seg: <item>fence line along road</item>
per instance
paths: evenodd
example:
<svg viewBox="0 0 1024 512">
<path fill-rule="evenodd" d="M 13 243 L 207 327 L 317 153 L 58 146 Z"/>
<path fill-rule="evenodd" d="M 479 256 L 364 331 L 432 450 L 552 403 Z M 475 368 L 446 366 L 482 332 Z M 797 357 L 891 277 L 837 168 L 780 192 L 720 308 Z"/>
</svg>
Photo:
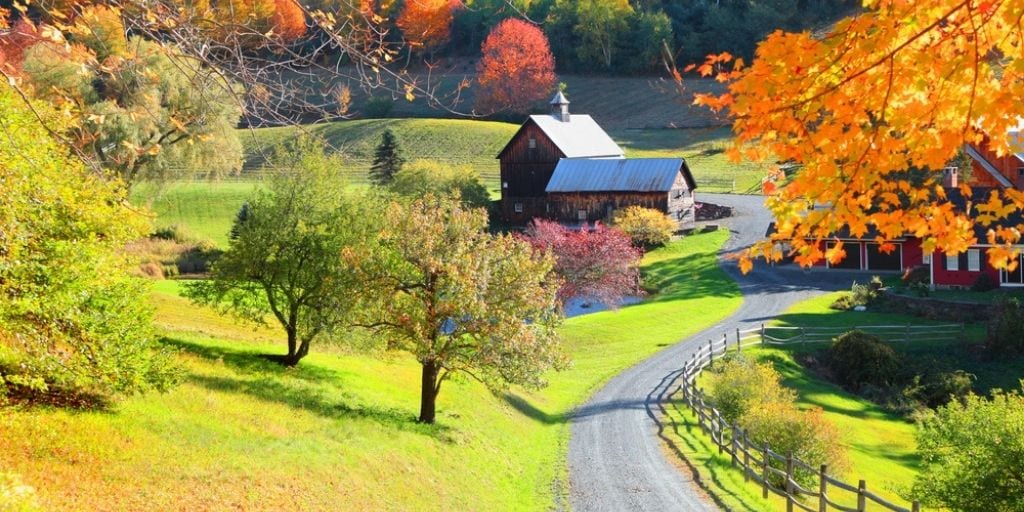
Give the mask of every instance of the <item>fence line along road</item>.
<svg viewBox="0 0 1024 512">
<path fill-rule="evenodd" d="M 779 345 L 824 342 L 854 328 L 810 327 L 762 327 L 745 330 L 736 329 L 734 341 L 730 343 L 729 335 L 724 333 L 720 340 L 710 340 L 699 348 L 684 365 L 681 373 L 682 383 L 679 388 L 683 401 L 692 411 L 702 432 L 710 436 L 719 453 L 730 455 L 732 466 L 741 468 L 745 481 L 753 480 L 761 486 L 764 499 L 772 492 L 785 499 L 788 512 L 798 509 L 809 512 L 826 512 L 830 510 L 845 512 L 864 512 L 869 503 L 893 512 L 917 512 L 921 510 L 919 502 L 914 500 L 909 508 L 897 505 L 869 491 L 865 480 L 859 480 L 856 487 L 830 475 L 826 464 L 815 467 L 788 454 L 777 453 L 768 445 L 751 441 L 747 432 L 736 424 L 730 424 L 723 419 L 720 412 L 707 402 L 705 393 L 695 383 L 700 372 L 731 351 L 741 352 L 743 348 L 755 345 Z M 956 339 L 963 334 L 963 323 L 931 326 L 860 326 L 855 328 L 892 341 L 922 340 L 937 341 Z M 848 493 L 846 498 L 856 506 L 841 505 L 837 496 L 841 492 Z M 817 481 L 817 489 L 804 487 L 811 481 Z M 769 333 L 781 333 L 775 337 Z"/>
</svg>

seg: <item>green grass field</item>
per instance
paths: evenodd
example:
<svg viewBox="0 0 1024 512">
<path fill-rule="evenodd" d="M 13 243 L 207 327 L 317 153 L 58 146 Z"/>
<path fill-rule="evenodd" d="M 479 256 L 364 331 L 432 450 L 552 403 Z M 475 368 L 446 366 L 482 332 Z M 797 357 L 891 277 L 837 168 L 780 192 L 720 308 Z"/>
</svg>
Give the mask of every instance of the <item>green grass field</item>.
<svg viewBox="0 0 1024 512">
<path fill-rule="evenodd" d="M 36 489 L 46 509 L 181 510 L 534 510 L 550 508 L 565 497 L 567 414 L 608 378 L 644 357 L 731 314 L 740 302 L 739 290 L 716 264 L 716 252 L 729 234 L 723 231 L 692 236 L 649 253 L 643 262 L 647 283 L 659 292 L 640 305 L 568 319 L 562 330 L 565 348 L 575 361 L 570 369 L 550 375 L 550 386 L 536 393 L 517 389 L 496 396 L 468 378 L 447 384 L 439 398 L 438 425 L 426 426 L 413 422 L 418 408 L 419 367 L 404 353 L 381 357 L 321 343 L 296 369 L 285 369 L 264 360 L 258 354 L 282 352 L 281 334 L 275 329 L 250 329 L 179 298 L 180 281 L 158 282 L 152 294 L 159 329 L 185 369 L 185 383 L 167 393 L 130 397 L 107 411 L 75 411 L 41 407 L 6 409 L 0 419 L 0 467 L 19 474 Z"/>
<path fill-rule="evenodd" d="M 820 407 L 842 433 L 850 468 L 841 476 L 855 485 L 858 479 L 866 480 L 869 490 L 899 504 L 907 504 L 906 496 L 920 463 L 914 437 L 917 427 L 908 420 L 887 411 L 875 404 L 816 377 L 796 361 L 796 357 L 820 349 L 822 344 L 749 349 L 747 353 L 758 360 L 771 362 L 784 378 L 784 384 L 798 391 L 798 404 L 802 407 Z M 696 425 L 696 419 L 682 403 L 673 403 L 668 414 L 676 434 L 672 445 L 689 459 L 718 500 L 731 510 L 785 510 L 785 502 L 773 496 L 768 500 L 762 499 L 760 487 L 753 483 L 744 482 L 741 472 L 731 466 L 729 458 L 718 454 L 717 449 Z M 1017 388 L 1017 379 L 1024 375 L 1024 360 L 986 360 L 978 355 L 975 344 L 984 336 L 983 326 L 973 325 L 966 330 L 967 342 L 911 343 L 898 345 L 899 351 L 913 358 L 930 358 L 935 364 L 962 369 L 977 375 L 976 392 L 984 393 L 993 388 Z M 778 325 L 812 326 L 837 326 L 941 323 L 918 318 L 879 312 L 851 312 L 831 310 L 827 307 L 838 295 L 829 294 L 797 304 L 777 320 Z M 836 492 L 845 506 L 855 504 L 851 494 Z"/>
</svg>

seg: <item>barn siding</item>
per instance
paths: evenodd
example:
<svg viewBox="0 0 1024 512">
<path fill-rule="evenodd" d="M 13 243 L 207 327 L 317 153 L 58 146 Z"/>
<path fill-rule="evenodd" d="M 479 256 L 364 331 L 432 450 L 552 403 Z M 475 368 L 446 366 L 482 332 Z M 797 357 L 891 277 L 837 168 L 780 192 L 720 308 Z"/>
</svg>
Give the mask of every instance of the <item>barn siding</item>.
<svg viewBox="0 0 1024 512">
<path fill-rule="evenodd" d="M 986 136 L 981 144 L 974 148 L 1006 178 L 1018 188 L 1024 185 L 1024 180 L 1018 171 L 1024 164 L 1015 155 L 1011 154 L 1000 156 L 989 148 L 989 140 Z M 986 187 L 1000 187 L 998 181 L 994 178 L 976 161 L 972 160 L 971 178 L 968 183 L 973 186 Z"/>
<path fill-rule="evenodd" d="M 524 224 L 534 217 L 545 215 L 545 189 L 559 160 L 564 155 L 543 131 L 532 121 L 528 121 L 499 156 L 502 193 L 502 209 L 505 219 L 516 224 Z M 522 204 L 524 211 L 519 213 L 515 212 L 516 203 Z M 532 138 L 536 140 L 536 148 L 530 148 L 528 142 Z"/>
</svg>

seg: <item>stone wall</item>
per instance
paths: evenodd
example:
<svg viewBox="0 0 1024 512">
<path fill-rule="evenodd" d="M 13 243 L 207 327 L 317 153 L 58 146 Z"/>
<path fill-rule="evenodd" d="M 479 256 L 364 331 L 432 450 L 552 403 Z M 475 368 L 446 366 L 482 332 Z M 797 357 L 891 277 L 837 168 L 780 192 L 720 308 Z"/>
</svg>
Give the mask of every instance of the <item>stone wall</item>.
<svg viewBox="0 0 1024 512">
<path fill-rule="evenodd" d="M 885 301 L 885 307 L 892 312 L 907 314 L 930 319 L 960 323 L 981 322 L 987 321 L 990 317 L 992 305 L 967 302 L 950 301 L 926 297 L 920 297 L 897 294 L 884 290 L 882 296 Z"/>
</svg>

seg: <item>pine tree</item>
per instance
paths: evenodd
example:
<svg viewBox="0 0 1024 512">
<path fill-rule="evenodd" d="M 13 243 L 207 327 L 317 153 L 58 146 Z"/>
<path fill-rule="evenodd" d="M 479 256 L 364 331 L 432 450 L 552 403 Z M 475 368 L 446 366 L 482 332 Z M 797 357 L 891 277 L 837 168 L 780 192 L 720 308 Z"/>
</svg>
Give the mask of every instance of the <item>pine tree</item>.
<svg viewBox="0 0 1024 512">
<path fill-rule="evenodd" d="M 380 144 L 376 148 L 372 165 L 369 173 L 369 177 L 372 182 L 379 186 L 384 186 L 392 182 L 395 176 L 401 169 L 405 161 L 402 157 L 399 145 L 394 135 L 390 129 L 387 129 L 383 132 Z"/>
</svg>

